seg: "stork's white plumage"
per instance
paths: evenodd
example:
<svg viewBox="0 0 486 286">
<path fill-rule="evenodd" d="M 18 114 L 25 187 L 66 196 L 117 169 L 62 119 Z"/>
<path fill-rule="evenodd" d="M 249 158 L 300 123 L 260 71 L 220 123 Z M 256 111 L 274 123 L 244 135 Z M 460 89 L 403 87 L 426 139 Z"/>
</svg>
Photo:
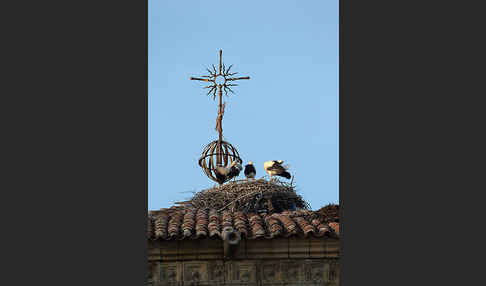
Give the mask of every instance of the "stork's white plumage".
<svg viewBox="0 0 486 286">
<path fill-rule="evenodd" d="M 286 170 L 290 167 L 288 165 L 286 166 L 282 166 L 283 160 L 272 160 L 264 162 L 264 167 L 265 171 L 269 174 L 270 178 L 270 180 L 272 180 L 272 176 L 280 176 L 289 179 L 291 178 L 291 174 Z"/>
<path fill-rule="evenodd" d="M 254 179 L 256 175 L 256 170 L 254 166 L 252 161 L 249 161 L 247 165 L 245 167 L 244 173 L 247 179 Z"/>
<path fill-rule="evenodd" d="M 242 169 L 241 162 L 240 162 L 236 160 L 231 163 L 231 164 L 229 168 L 228 168 L 221 166 L 217 166 L 215 170 L 215 173 L 218 183 L 222 184 L 227 181 L 235 177 L 237 177 Z"/>
</svg>

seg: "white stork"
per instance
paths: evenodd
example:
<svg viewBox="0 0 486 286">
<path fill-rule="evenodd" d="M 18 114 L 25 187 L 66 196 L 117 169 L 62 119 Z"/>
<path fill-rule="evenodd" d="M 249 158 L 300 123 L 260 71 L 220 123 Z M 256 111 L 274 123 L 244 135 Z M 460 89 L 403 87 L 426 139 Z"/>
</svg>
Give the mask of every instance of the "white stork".
<svg viewBox="0 0 486 286">
<path fill-rule="evenodd" d="M 231 164 L 229 168 L 228 168 L 221 166 L 217 166 L 215 170 L 216 180 L 217 178 L 218 183 L 222 184 L 227 181 L 233 178 L 238 176 L 241 170 L 243 169 L 240 161 L 236 160 L 231 163 Z"/>
<path fill-rule="evenodd" d="M 256 175 L 256 170 L 254 166 L 252 161 L 249 161 L 247 165 L 245 165 L 245 168 L 244 173 L 247 179 L 254 179 Z"/>
<path fill-rule="evenodd" d="M 272 160 L 264 162 L 264 167 L 265 171 L 269 174 L 270 178 L 270 180 L 272 180 L 272 176 L 280 176 L 289 179 L 291 178 L 291 174 L 286 170 L 290 167 L 288 166 L 290 165 L 282 166 L 283 161 L 281 160 Z"/>
</svg>

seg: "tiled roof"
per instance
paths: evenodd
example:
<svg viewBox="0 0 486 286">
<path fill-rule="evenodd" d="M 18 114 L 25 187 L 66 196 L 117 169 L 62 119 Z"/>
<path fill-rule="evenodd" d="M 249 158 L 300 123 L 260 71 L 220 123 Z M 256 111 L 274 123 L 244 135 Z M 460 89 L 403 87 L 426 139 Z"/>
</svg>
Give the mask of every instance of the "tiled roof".
<svg viewBox="0 0 486 286">
<path fill-rule="evenodd" d="M 239 232 L 241 236 L 249 239 L 253 239 L 263 237 L 267 238 L 297 236 L 307 237 L 311 236 L 316 237 L 323 237 L 327 236 L 339 238 L 339 222 L 327 222 L 323 219 L 313 215 L 312 211 L 299 210 L 295 211 L 285 211 L 281 213 L 266 214 L 248 213 L 240 211 L 236 212 L 225 211 L 219 212 L 214 209 L 176 208 L 149 212 L 148 219 L 148 238 L 153 240 L 190 239 L 195 239 L 209 237 L 223 237 L 223 230 L 231 228 Z"/>
</svg>

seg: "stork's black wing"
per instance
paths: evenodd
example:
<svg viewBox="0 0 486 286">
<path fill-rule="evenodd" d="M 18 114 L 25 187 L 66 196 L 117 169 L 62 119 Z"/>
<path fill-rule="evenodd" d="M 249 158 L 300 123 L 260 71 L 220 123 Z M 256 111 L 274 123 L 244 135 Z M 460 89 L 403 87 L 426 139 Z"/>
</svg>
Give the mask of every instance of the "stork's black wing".
<svg viewBox="0 0 486 286">
<path fill-rule="evenodd" d="M 276 171 L 278 173 L 285 172 L 286 170 L 285 168 L 276 162 L 270 167 L 266 169 L 269 171 Z"/>
</svg>

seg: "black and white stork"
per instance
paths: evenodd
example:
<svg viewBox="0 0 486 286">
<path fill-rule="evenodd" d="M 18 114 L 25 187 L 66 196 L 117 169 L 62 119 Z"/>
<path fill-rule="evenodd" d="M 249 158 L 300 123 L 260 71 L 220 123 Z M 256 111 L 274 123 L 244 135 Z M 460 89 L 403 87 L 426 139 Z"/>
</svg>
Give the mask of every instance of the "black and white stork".
<svg viewBox="0 0 486 286">
<path fill-rule="evenodd" d="M 291 174 L 286 170 L 290 167 L 288 165 L 284 166 L 282 166 L 283 161 L 281 160 L 272 160 L 264 162 L 264 167 L 265 171 L 269 174 L 270 178 L 270 180 L 272 180 L 272 176 L 280 176 L 289 179 L 291 178 Z"/>
<path fill-rule="evenodd" d="M 254 179 L 256 175 L 256 170 L 254 166 L 252 161 L 249 161 L 247 165 L 245 165 L 244 174 L 245 175 L 247 179 Z"/>
</svg>

